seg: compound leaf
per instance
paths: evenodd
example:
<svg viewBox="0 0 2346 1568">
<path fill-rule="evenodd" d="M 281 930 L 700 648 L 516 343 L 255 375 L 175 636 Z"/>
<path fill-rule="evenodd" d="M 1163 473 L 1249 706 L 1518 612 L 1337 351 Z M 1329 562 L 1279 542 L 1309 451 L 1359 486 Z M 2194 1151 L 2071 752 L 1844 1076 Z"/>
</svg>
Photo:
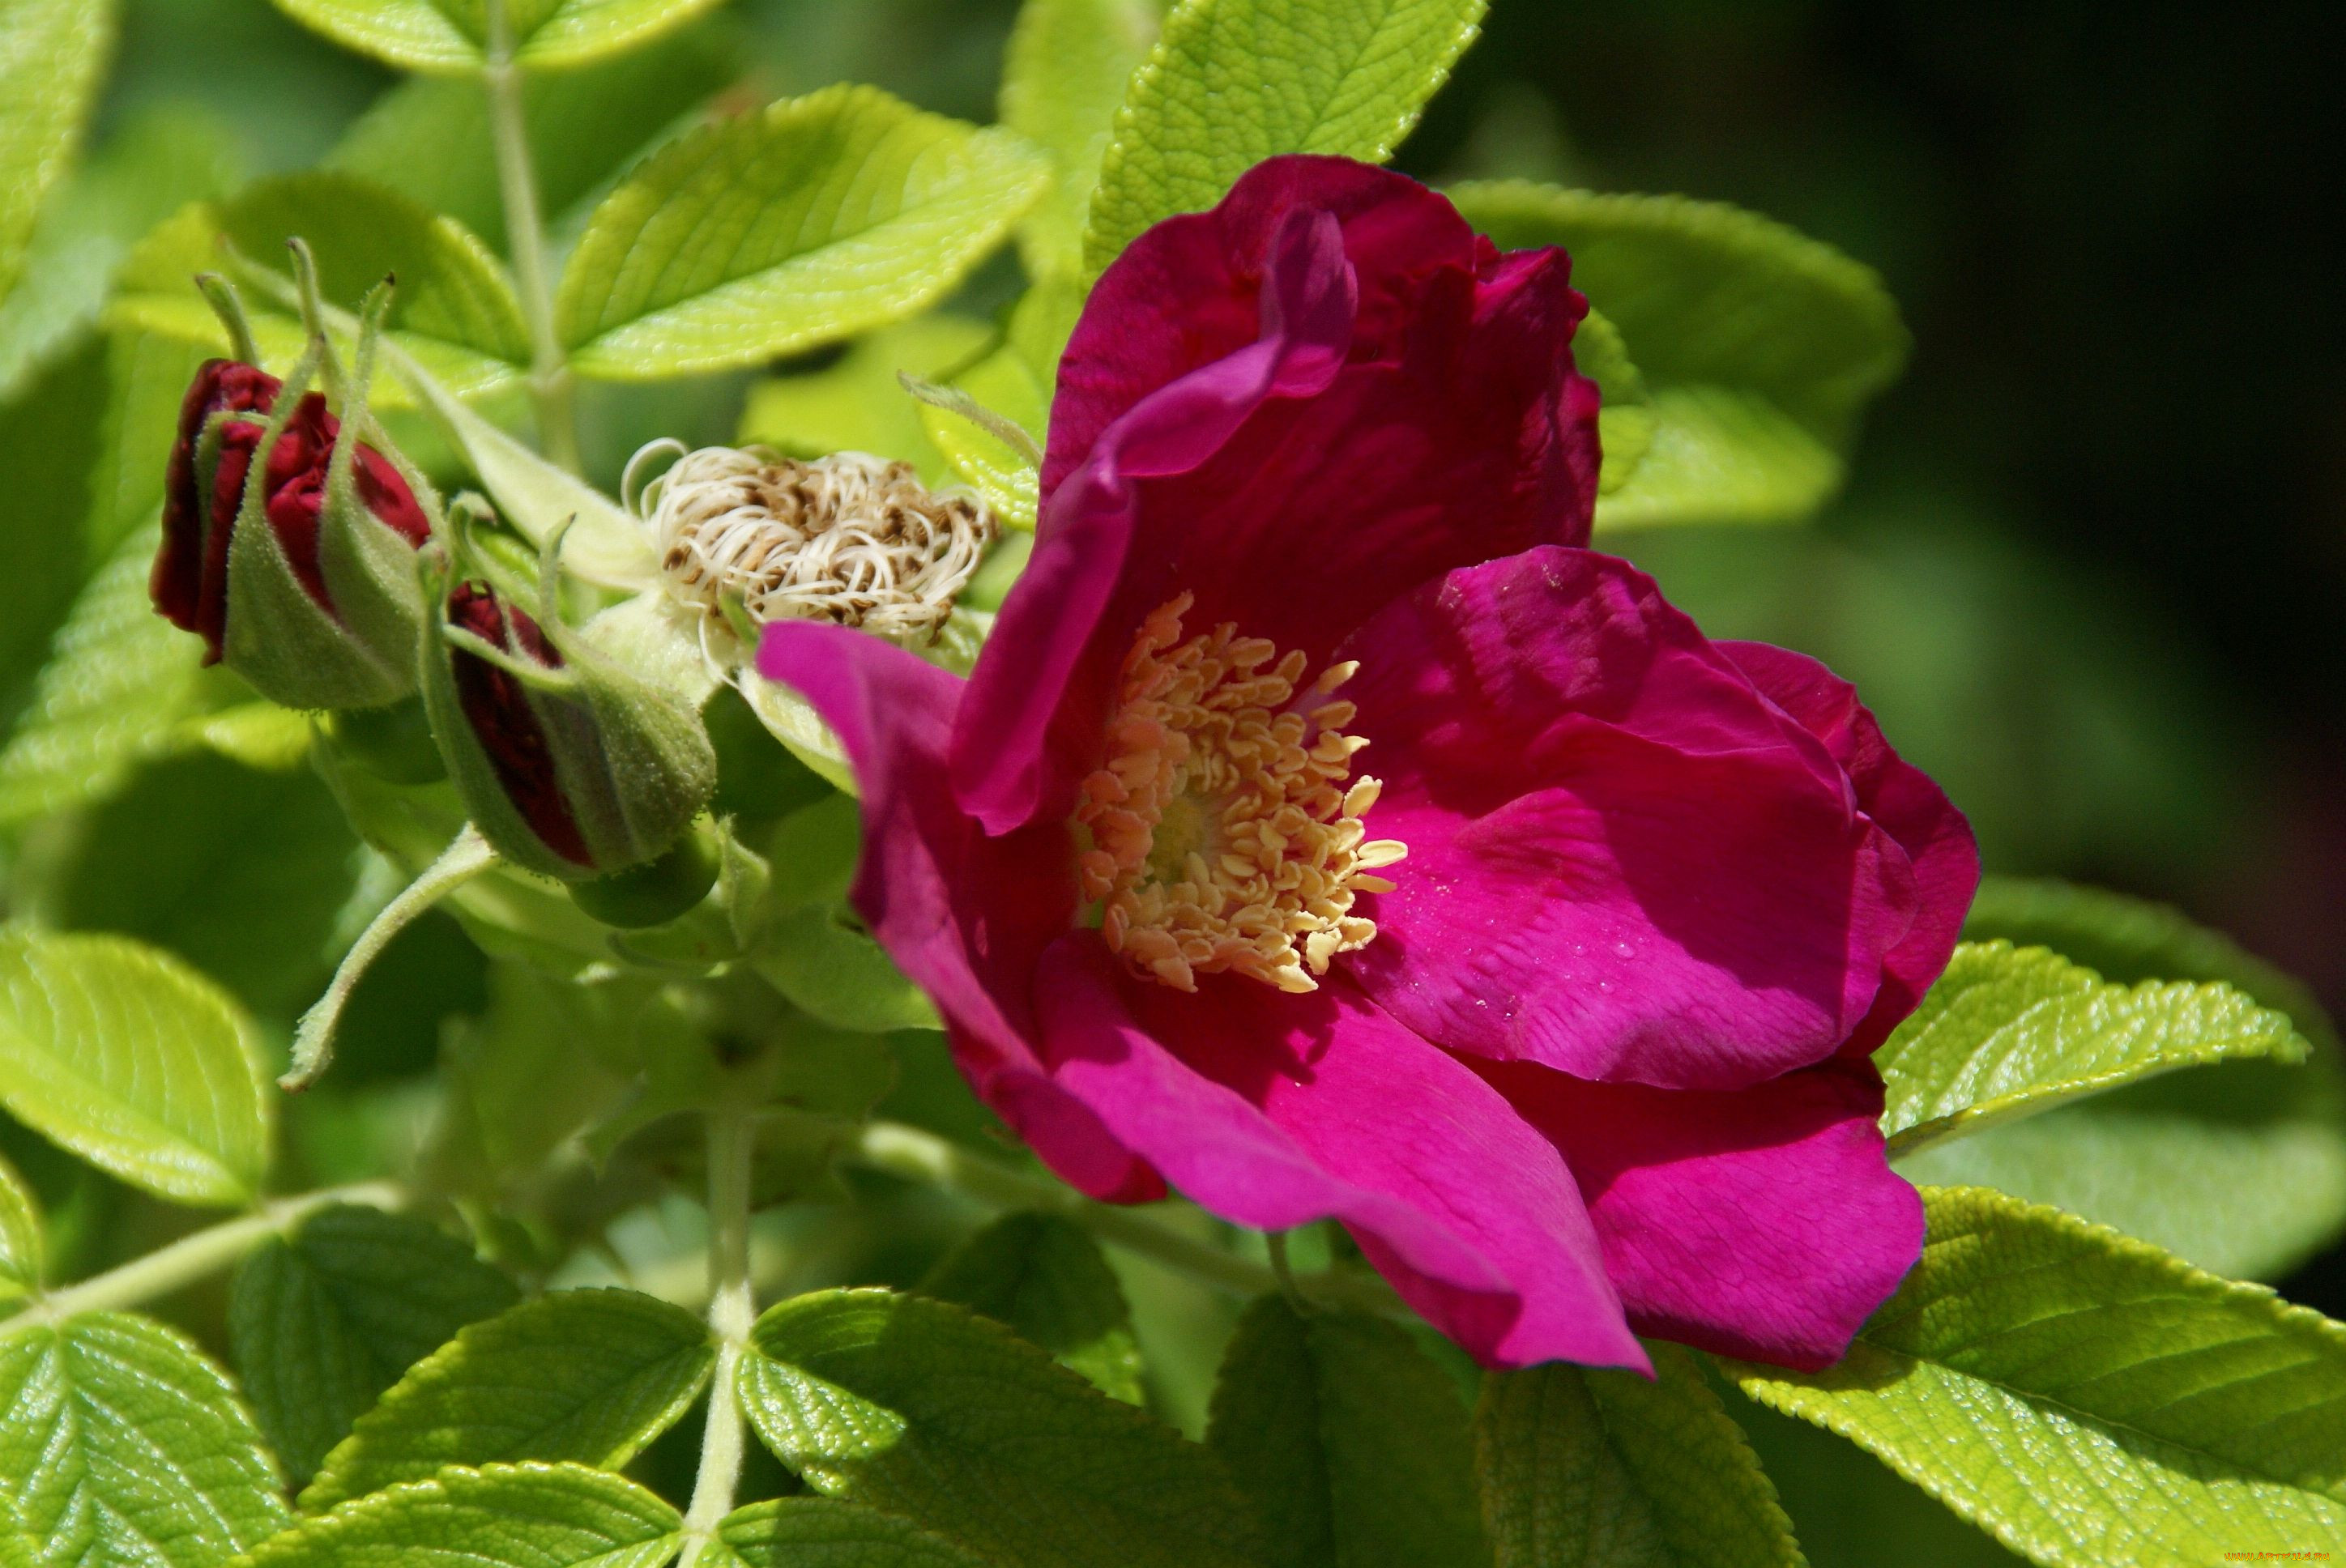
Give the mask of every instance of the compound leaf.
<svg viewBox="0 0 2346 1568">
<path fill-rule="evenodd" d="M 676 1553 L 682 1519 L 668 1503 L 626 1478 L 574 1463 L 521 1463 L 443 1470 L 433 1479 L 392 1488 L 305 1522 L 269 1541 L 241 1562 L 238 1568 L 658 1568 Z"/>
<path fill-rule="evenodd" d="M 919 1288 L 923 1294 L 962 1306 L 1005 1325 L 1113 1397 L 1136 1404 L 1142 1402 L 1141 1367 L 1129 1309 L 1118 1281 L 1090 1235 L 1066 1218 L 1036 1213 L 1009 1215 L 976 1233 L 938 1263 Z"/>
<path fill-rule="evenodd" d="M 470 1248 L 419 1217 L 339 1205 L 311 1214 L 292 1234 L 263 1243 L 242 1264 L 231 1294 L 229 1324 L 233 1357 L 270 1445 L 297 1484 L 307 1480 L 360 1416 L 412 1366 L 468 1325 L 512 1307 L 518 1293 L 501 1273 L 476 1259 Z"/>
<path fill-rule="evenodd" d="M 2114 1562 L 2177 1568 L 2245 1552 L 2288 1553 L 2346 1542 L 2346 1327 L 2278 1300 L 2269 1289 L 2219 1279 L 2116 1232 L 1983 1188 L 1924 1188 L 1930 1232 L 1920 1263 L 1836 1367 L 1812 1375 L 1733 1362 L 1729 1369 L 1747 1395 L 1847 1437 L 2014 1550 L 2043 1563 L 2093 1568 Z"/>
<path fill-rule="evenodd" d="M 276 1532 L 289 1519 L 273 1466 L 227 1379 L 178 1334 L 139 1317 L 99 1312 L 55 1323 L 0 1325 L 0 1498 L 13 1499 L 21 1528 L 38 1543 L 36 1560 L 43 1568 L 213 1568 Z"/>
<path fill-rule="evenodd" d="M 842 85 L 698 129 L 653 154 L 597 208 L 559 284 L 556 327 L 582 374 L 646 380 L 750 364 L 844 337 L 919 310 L 945 291 L 998 241 L 1048 180 L 1043 157 L 1015 136 L 923 113 L 874 88 Z M 711 232 L 731 236 L 729 244 L 708 244 Z"/>
<path fill-rule="evenodd" d="M 1723 1410 L 1690 1355 L 1674 1347 L 1654 1345 L 1654 1380 L 1624 1372 L 1557 1364 L 1487 1377 L 1475 1423 L 1483 1507 L 1501 1568 L 1540 1568 L 1566 1563 L 1647 1568 L 1698 1561 L 1721 1568 L 1797 1568 L 1803 1559 L 1773 1488 L 1738 1424 Z"/>
<path fill-rule="evenodd" d="M 1137 1568 L 1232 1568 L 1259 1562 L 1247 1505 L 1212 1455 L 1131 1407 L 1107 1397 L 1039 1349 L 959 1308 L 914 1295 L 864 1289 L 816 1292 L 777 1306 L 760 1317 L 740 1373 L 740 1390 L 751 1420 L 769 1447 L 821 1492 L 858 1501 L 903 1517 L 988 1559 L 1035 1568 L 1093 1568 L 1106 1561 Z"/>
<path fill-rule="evenodd" d="M 167 955 L 124 938 L 0 929 L 0 1105 L 40 1134 L 122 1179 L 176 1202 L 240 1205 L 256 1197 L 269 1160 L 271 1116 L 260 1044 L 249 1017 L 214 984 Z"/>
<path fill-rule="evenodd" d="M 1492 1560 L 1477 1514 L 1468 1419 L 1454 1382 L 1396 1325 L 1348 1312 L 1300 1316 L 1281 1296 L 1260 1298 L 1239 1320 L 1215 1389 L 1208 1441 L 1259 1506 L 1275 1568 L 1486 1568 Z"/>
<path fill-rule="evenodd" d="M 1092 202 L 1085 241 L 1086 265 L 1095 276 L 1140 232 L 1168 216 L 1210 208 L 1250 167 L 1272 156 L 1295 152 L 1333 154 L 1380 163 L 1392 155 L 1479 28 L 1485 0 L 1186 0 L 1173 12 L 1118 108 Z"/>
<path fill-rule="evenodd" d="M 349 1499 L 431 1476 L 444 1466 L 525 1460 L 572 1461 L 609 1469 L 624 1464 L 683 1414 L 706 1383 L 716 1355 L 704 1325 L 689 1312 L 650 1297 L 621 1289 L 579 1289 L 550 1294 L 471 1326 L 413 1369 L 357 1421 L 301 1497 L 304 1512 L 319 1512 Z"/>
</svg>

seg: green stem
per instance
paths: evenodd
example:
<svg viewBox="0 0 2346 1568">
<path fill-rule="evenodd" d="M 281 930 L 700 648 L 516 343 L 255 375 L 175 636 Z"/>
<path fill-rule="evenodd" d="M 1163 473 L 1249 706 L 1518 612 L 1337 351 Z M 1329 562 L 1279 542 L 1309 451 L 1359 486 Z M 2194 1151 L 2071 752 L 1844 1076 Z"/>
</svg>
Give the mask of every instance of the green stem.
<svg viewBox="0 0 2346 1568">
<path fill-rule="evenodd" d="M 707 1320 L 719 1349 L 712 1377 L 699 1471 L 684 1522 L 688 1543 L 678 1568 L 694 1568 L 733 1505 L 745 1452 L 745 1423 L 737 1390 L 738 1370 L 755 1318 L 750 1253 L 751 1166 L 755 1138 L 749 1118 L 740 1114 L 711 1113 L 708 1127 L 710 1237 L 709 1265 L 710 1298 Z"/>
<path fill-rule="evenodd" d="M 851 1129 L 840 1152 L 851 1162 L 903 1178 L 946 1187 L 996 1207 L 1042 1210 L 1068 1217 L 1104 1241 L 1229 1291 L 1250 1297 L 1281 1288 L 1280 1276 L 1270 1268 L 1182 1234 L 1137 1208 L 1097 1203 L 1048 1178 L 1034 1176 L 970 1153 L 941 1137 L 902 1124 L 876 1121 Z M 1352 1270 L 1331 1270 L 1293 1279 L 1292 1284 L 1312 1302 L 1389 1314 L 1406 1312 L 1387 1288 Z"/>
<path fill-rule="evenodd" d="M 570 372 L 555 325 L 552 293 L 537 187 L 522 103 L 522 73 L 513 59 L 514 44 L 506 0 L 487 0 L 488 59 L 483 74 L 509 247 L 520 300 L 534 350 L 530 385 L 546 456 L 575 473 L 581 471 Z"/>
<path fill-rule="evenodd" d="M 265 1238 L 287 1232 L 313 1211 L 337 1204 L 393 1208 L 406 1201 L 404 1190 L 391 1182 L 373 1182 L 328 1189 L 269 1202 L 254 1212 L 189 1235 L 152 1253 L 102 1274 L 36 1298 L 21 1314 L 0 1324 L 0 1336 L 89 1313 L 131 1307 L 172 1293 L 233 1263 Z"/>
</svg>

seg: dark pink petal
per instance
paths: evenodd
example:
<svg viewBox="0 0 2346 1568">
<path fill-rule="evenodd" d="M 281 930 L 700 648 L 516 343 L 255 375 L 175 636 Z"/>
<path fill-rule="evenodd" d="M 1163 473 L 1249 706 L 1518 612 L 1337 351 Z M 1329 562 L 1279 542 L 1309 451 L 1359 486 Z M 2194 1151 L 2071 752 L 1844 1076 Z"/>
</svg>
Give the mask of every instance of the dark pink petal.
<svg viewBox="0 0 2346 1568">
<path fill-rule="evenodd" d="M 1847 781 L 1822 745 L 1774 706 L 1632 566 L 1592 552 L 1547 548 L 1454 573 L 1384 612 L 1344 648 L 1362 667 L 1341 694 L 1360 704 L 1352 731 L 1372 740 L 1357 768 L 1386 781 L 1368 830 L 1408 844 L 1391 893 L 1362 900 L 1380 934 L 1345 962 L 1388 1013 L 1437 1044 L 1496 1059 L 1526 1059 L 1580 1077 L 1691 1088 L 1737 1088 L 1831 1056 L 1873 1005 L 1885 955 L 1906 937 L 1915 902 L 1912 872 L 1899 846 L 1858 809 Z"/>
<path fill-rule="evenodd" d="M 1176 1188 L 1222 1217 L 1261 1229 L 1283 1229 L 1330 1216 L 1342 1220 L 1410 1304 L 1488 1365 L 1520 1366 L 1559 1358 L 1596 1365 L 1647 1366 L 1605 1276 L 1586 1215 L 1556 1151 L 1462 1063 L 1410 1033 L 1349 987 L 1333 984 L 1309 997 L 1290 997 L 1243 978 L 1208 977 L 1193 995 L 1127 977 L 1095 935 L 1085 932 L 1052 948 L 1037 978 L 1053 1080 L 1093 1110 L 1111 1135 L 1162 1172 Z"/>
<path fill-rule="evenodd" d="M 1631 1084 L 1590 1084 L 1525 1064 L 1489 1064 L 1484 1074 L 1562 1150 L 1593 1215 L 1606 1266 L 1637 1331 L 1719 1352 L 1813 1371 L 1840 1359 L 1862 1323 L 1891 1295 L 1919 1256 L 1925 1225 L 1919 1195 L 1887 1166 L 1878 1124 L 1883 1092 L 1869 1064 L 1836 1061 L 1731 1094 L 1672 1091 Z"/>
<path fill-rule="evenodd" d="M 953 754 L 961 799 L 993 829 L 1064 811 L 1091 766 L 1116 674 L 1142 618 L 1182 592 L 1194 594 L 1193 632 L 1227 621 L 1318 662 L 1381 605 L 1443 570 L 1546 541 L 1585 541 L 1595 488 L 1596 392 L 1573 371 L 1568 342 L 1585 307 L 1558 250 L 1501 256 L 1474 239 L 1446 200 L 1401 177 L 1334 158 L 1277 158 L 1250 173 L 1219 208 L 1150 229 L 1101 279 L 1063 362 L 1034 563 L 1009 599 L 977 671 Z"/>
<path fill-rule="evenodd" d="M 1057 823 L 990 839 L 952 800 L 943 758 L 963 684 L 957 677 L 878 637 L 831 625 L 785 621 L 767 625 L 759 647 L 759 671 L 800 691 L 838 734 L 860 784 L 864 850 L 851 898 L 878 942 L 948 1020 L 957 1061 L 979 1092 L 1068 1180 L 1097 1196 L 1144 1197 L 1161 1193 L 1148 1172 L 1105 1135 L 1094 1116 L 1050 1084 L 1033 1049 L 1032 976 L 1040 952 L 1070 923 L 1076 895 L 1066 831 Z"/>
<path fill-rule="evenodd" d="M 1912 862 L 1919 893 L 1914 923 L 1885 961 L 1883 984 L 1872 1008 L 1843 1049 L 1845 1054 L 1870 1055 L 1944 971 L 1981 876 L 1977 846 L 1968 822 L 1931 778 L 1897 756 L 1852 687 L 1805 655 L 1763 644 L 1724 641 L 1717 646 L 1745 671 L 1762 693 L 1821 741 L 1851 779 L 1861 808 L 1897 840 Z"/>
</svg>

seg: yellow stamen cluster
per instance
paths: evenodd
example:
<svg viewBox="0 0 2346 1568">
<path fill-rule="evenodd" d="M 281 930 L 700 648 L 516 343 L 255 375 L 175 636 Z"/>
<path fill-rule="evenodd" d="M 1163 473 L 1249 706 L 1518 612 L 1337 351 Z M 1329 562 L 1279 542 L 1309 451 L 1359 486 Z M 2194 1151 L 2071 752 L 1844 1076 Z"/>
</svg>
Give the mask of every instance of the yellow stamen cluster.
<svg viewBox="0 0 2346 1568">
<path fill-rule="evenodd" d="M 1362 821 L 1382 788 L 1372 777 L 1349 782 L 1352 757 L 1367 741 L 1341 733 L 1356 708 L 1331 696 L 1357 669 L 1355 662 L 1332 665 L 1299 695 L 1306 657 L 1226 625 L 1183 641 L 1181 623 L 1193 600 L 1186 593 L 1149 616 L 1127 658 L 1108 728 L 1106 765 L 1085 779 L 1075 819 L 1091 836 L 1077 865 L 1085 898 L 1100 901 L 1102 936 L 1137 972 L 1183 991 L 1195 991 L 1198 973 L 1238 972 L 1292 993 L 1311 992 L 1335 955 L 1364 946 L 1376 935 L 1373 921 L 1351 912 L 1358 892 L 1392 891 L 1394 884 L 1371 873 L 1406 856 L 1402 842 L 1367 840 Z"/>
</svg>

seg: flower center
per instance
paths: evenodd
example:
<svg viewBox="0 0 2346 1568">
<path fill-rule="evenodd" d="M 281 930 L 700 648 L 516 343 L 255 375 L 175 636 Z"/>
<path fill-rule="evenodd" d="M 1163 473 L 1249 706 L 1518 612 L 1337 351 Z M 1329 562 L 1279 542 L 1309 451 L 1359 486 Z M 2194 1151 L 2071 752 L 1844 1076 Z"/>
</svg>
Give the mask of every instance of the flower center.
<svg viewBox="0 0 2346 1568">
<path fill-rule="evenodd" d="M 1149 616 L 1124 664 L 1103 766 L 1085 780 L 1076 817 L 1092 839 L 1077 862 L 1084 897 L 1102 902 L 1102 937 L 1137 972 L 1182 991 L 1195 991 L 1197 973 L 1238 972 L 1294 993 L 1311 992 L 1335 955 L 1364 946 L 1376 935 L 1373 921 L 1351 912 L 1357 893 L 1391 891 L 1394 884 L 1371 873 L 1406 856 L 1399 840 L 1368 840 L 1362 819 L 1378 799 L 1380 781 L 1365 777 L 1349 783 L 1352 756 L 1368 742 L 1341 732 L 1356 708 L 1331 696 L 1358 668 L 1356 662 L 1334 664 L 1300 690 L 1306 658 L 1224 625 L 1183 641 L 1181 622 L 1193 599 L 1186 593 Z"/>
</svg>

